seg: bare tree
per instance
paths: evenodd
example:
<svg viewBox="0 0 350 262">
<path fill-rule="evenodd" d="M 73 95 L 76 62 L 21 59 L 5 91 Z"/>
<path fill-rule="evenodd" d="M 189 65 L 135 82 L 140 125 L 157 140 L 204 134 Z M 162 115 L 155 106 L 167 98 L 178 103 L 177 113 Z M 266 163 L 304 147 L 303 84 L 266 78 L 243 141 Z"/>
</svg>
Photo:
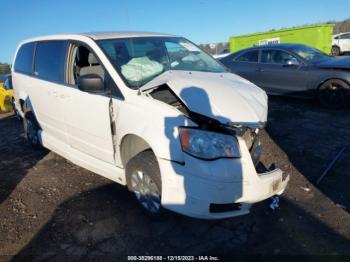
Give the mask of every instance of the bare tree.
<svg viewBox="0 0 350 262">
<path fill-rule="evenodd" d="M 7 74 L 11 73 L 11 69 L 9 64 L 6 64 L 0 63 L 0 74 Z"/>
</svg>

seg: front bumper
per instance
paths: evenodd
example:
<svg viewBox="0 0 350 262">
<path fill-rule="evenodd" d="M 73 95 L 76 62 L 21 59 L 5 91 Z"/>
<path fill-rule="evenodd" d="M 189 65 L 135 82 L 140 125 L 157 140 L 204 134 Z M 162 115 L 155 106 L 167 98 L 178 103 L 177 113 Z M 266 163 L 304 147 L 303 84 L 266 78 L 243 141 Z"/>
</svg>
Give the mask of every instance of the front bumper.
<svg viewBox="0 0 350 262">
<path fill-rule="evenodd" d="M 243 140 L 239 137 L 242 157 L 239 159 L 221 159 L 213 161 L 204 161 L 185 155 L 185 165 L 162 159 L 158 159 L 159 164 L 162 176 L 162 203 L 163 207 L 182 214 L 198 218 L 209 219 L 216 219 L 237 216 L 247 214 L 252 204 L 266 199 L 272 196 L 282 194 L 286 187 L 289 180 L 289 176 L 284 176 L 282 170 L 276 169 L 265 173 L 257 174 L 249 152 Z M 213 209 L 212 206 L 223 206 L 225 210 L 220 213 L 220 208 Z"/>
</svg>

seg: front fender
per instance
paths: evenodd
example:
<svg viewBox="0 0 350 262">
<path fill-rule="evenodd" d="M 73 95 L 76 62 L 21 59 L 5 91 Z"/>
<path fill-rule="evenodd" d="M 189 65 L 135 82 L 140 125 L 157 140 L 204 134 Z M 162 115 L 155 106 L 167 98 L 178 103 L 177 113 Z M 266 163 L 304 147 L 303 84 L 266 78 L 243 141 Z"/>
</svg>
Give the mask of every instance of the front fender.
<svg viewBox="0 0 350 262">
<path fill-rule="evenodd" d="M 139 106 L 125 102 L 119 108 L 116 120 L 117 139 L 119 147 L 120 147 L 124 137 L 131 134 L 139 137 L 148 143 L 154 152 L 156 157 L 164 159 L 184 163 L 184 158 L 183 153 L 178 135 L 178 127 L 181 126 L 194 125 L 191 121 L 178 111 L 165 104 L 160 104 L 159 102 L 155 101 L 160 108 L 157 109 L 151 105 L 146 110 L 147 104 L 143 103 L 142 108 Z M 122 164 L 122 162 L 119 155 L 118 164 Z"/>
</svg>

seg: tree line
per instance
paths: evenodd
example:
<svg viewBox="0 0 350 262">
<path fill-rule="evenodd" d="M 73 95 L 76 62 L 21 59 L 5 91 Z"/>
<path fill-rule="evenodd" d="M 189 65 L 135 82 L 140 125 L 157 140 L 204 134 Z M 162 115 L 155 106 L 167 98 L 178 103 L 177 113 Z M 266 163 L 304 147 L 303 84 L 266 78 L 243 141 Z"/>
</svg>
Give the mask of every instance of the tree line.
<svg viewBox="0 0 350 262">
<path fill-rule="evenodd" d="M 335 24 L 334 29 L 334 34 L 336 34 L 346 32 L 350 32 L 350 19 L 346 19 L 346 20 L 339 22 L 331 22 L 329 23 L 333 23 Z"/>
<path fill-rule="evenodd" d="M 11 68 L 9 64 L 5 63 L 0 63 L 0 74 L 7 74 L 11 73 Z"/>
</svg>

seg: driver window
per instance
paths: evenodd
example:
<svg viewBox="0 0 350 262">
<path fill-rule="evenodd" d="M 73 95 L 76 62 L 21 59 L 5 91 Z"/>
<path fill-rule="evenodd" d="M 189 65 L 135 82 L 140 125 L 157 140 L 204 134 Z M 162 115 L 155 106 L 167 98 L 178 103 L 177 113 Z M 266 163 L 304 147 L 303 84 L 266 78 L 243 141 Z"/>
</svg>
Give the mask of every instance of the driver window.
<svg viewBox="0 0 350 262">
<path fill-rule="evenodd" d="M 263 50 L 261 54 L 261 63 L 278 64 L 285 64 L 289 61 L 292 60 L 296 60 L 296 58 L 286 52 L 278 50 Z"/>
<path fill-rule="evenodd" d="M 120 99 L 124 99 L 124 98 L 120 90 L 111 77 L 108 73 L 100 63 L 93 52 L 84 45 L 78 45 L 72 44 L 69 51 L 66 75 L 66 83 L 72 85 L 77 86 L 79 77 L 86 75 L 91 75 L 91 74 L 99 76 L 103 80 L 104 86 L 104 91 L 105 95 L 112 95 Z"/>
<path fill-rule="evenodd" d="M 68 75 L 68 83 L 72 85 L 77 85 L 79 77 L 85 75 L 92 74 L 97 75 L 103 80 L 105 80 L 105 70 L 100 64 L 93 52 L 84 46 L 73 45 L 70 51 L 70 58 L 67 75 Z"/>
</svg>

